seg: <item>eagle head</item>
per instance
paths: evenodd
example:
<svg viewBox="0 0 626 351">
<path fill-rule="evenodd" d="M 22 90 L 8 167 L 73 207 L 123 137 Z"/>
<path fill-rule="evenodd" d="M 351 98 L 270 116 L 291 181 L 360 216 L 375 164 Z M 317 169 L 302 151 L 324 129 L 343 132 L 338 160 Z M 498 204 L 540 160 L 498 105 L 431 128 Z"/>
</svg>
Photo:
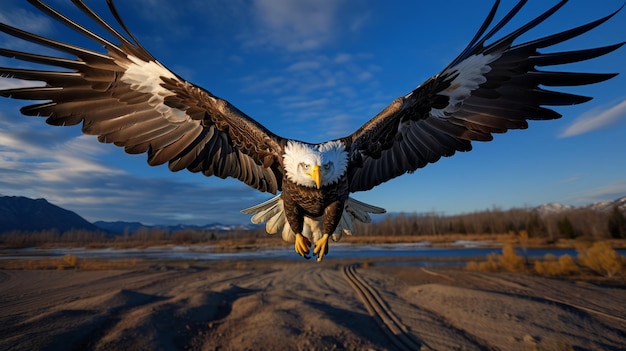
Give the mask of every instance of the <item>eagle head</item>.
<svg viewBox="0 0 626 351">
<path fill-rule="evenodd" d="M 283 164 L 286 176 L 291 181 L 302 186 L 318 188 L 338 182 L 341 177 L 346 173 L 348 160 L 348 154 L 345 149 L 345 145 L 341 141 L 335 140 L 316 145 L 293 141 L 288 141 L 283 153 Z"/>
</svg>

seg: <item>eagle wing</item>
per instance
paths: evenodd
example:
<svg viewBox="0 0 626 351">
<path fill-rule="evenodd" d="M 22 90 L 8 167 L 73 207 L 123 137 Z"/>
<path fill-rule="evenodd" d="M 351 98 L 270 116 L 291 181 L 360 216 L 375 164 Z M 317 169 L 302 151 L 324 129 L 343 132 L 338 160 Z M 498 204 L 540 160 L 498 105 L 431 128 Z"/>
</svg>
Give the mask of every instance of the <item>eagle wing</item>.
<svg viewBox="0 0 626 351">
<path fill-rule="evenodd" d="M 606 54 L 619 48 L 624 43 L 591 49 L 543 54 L 537 51 L 583 34 L 611 18 L 617 11 L 603 18 L 575 28 L 535 40 L 513 45 L 516 39 L 548 18 L 563 6 L 566 1 L 562 1 L 524 26 L 498 39 L 493 38 L 518 12 L 527 1 L 521 1 L 487 32 L 495 16 L 499 3 L 497 1 L 479 30 L 467 47 L 449 66 L 405 96 L 396 99 L 387 107 L 346 139 L 351 145 L 349 178 L 351 192 L 368 190 L 388 180 L 437 161 L 443 156 L 451 156 L 457 151 L 471 151 L 471 141 L 489 141 L 493 139 L 492 133 L 503 133 L 510 129 L 528 128 L 527 120 L 544 120 L 560 118 L 560 114 L 544 106 L 570 105 L 586 102 L 592 98 L 548 90 L 541 87 L 586 85 L 607 80 L 617 74 L 601 74 L 540 71 L 536 67 L 557 65 L 587 60 Z M 485 45 L 486 40 L 493 40 L 489 45 Z"/>
<path fill-rule="evenodd" d="M 260 191 L 274 193 L 282 188 L 282 171 L 281 160 L 283 139 L 275 135 L 226 101 L 197 86 L 185 81 L 166 68 L 144 49 L 126 27 L 111 1 L 107 1 L 110 11 L 126 33 L 122 35 L 103 20 L 80 0 L 73 3 L 121 44 L 115 44 L 80 25 L 38 0 L 28 0 L 37 8 L 104 47 L 107 53 L 101 53 L 43 37 L 0 23 L 0 30 L 12 36 L 74 56 L 75 59 L 40 55 L 0 48 L 0 55 L 38 64 L 56 67 L 56 70 L 37 70 L 0 67 L 0 76 L 19 79 L 46 82 L 45 86 L 0 90 L 2 96 L 28 100 L 43 100 L 44 102 L 22 108 L 21 112 L 26 115 L 47 117 L 47 123 L 54 125 L 75 125 L 83 121 L 82 132 L 97 136 L 100 141 L 121 146 L 130 154 L 147 153 L 150 166 L 168 162 L 172 171 L 187 169 L 192 172 L 201 172 L 207 176 L 233 177 Z"/>
</svg>

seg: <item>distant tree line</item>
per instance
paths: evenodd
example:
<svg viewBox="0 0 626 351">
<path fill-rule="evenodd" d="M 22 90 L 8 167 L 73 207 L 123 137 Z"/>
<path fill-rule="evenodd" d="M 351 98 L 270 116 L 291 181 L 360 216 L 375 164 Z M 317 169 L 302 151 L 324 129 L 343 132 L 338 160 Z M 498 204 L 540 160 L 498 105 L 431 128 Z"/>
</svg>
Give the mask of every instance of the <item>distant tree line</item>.
<svg viewBox="0 0 626 351">
<path fill-rule="evenodd" d="M 434 212 L 423 214 L 406 214 L 390 215 L 380 222 L 365 224 L 359 222 L 355 224 L 355 232 L 361 236 L 402 235 L 488 234 L 519 233 L 524 230 L 532 237 L 540 237 L 545 238 L 549 241 L 555 241 L 562 238 L 569 239 L 581 237 L 587 237 L 598 240 L 611 238 L 615 239 L 626 238 L 626 216 L 615 206 L 610 212 L 602 212 L 589 209 L 575 209 L 563 212 L 543 215 L 536 211 L 525 209 L 515 209 L 503 210 L 496 208 L 472 213 L 449 216 Z"/>
<path fill-rule="evenodd" d="M 206 230 L 180 230 L 172 232 L 168 229 L 143 227 L 132 233 L 128 232 L 118 235 L 107 233 L 102 231 L 76 230 L 61 232 L 55 229 L 29 232 L 19 231 L 12 231 L 0 234 L 0 248 L 16 248 L 52 245 L 53 246 L 73 246 L 96 247 L 103 245 L 121 247 L 142 247 L 155 245 L 174 244 L 180 245 L 185 244 L 210 243 L 215 241 L 228 240 L 253 239 L 260 236 L 260 230 L 234 230 L 225 232 Z"/>
<path fill-rule="evenodd" d="M 48 229 L 50 230 L 32 231 L 11 231 L 0 234 L 0 244 L 3 247 L 14 248 L 39 246 L 49 244 L 68 244 L 80 246 L 86 246 L 93 243 L 107 241 L 106 232 L 83 230 L 72 230 L 61 232 L 56 229 Z"/>
<path fill-rule="evenodd" d="M 425 214 L 405 214 L 390 215 L 381 221 L 365 224 L 359 222 L 355 223 L 355 236 L 409 236 L 463 234 L 467 235 L 480 234 L 528 233 L 529 237 L 544 238 L 550 243 L 561 239 L 572 239 L 583 237 L 595 240 L 614 239 L 626 239 L 626 216 L 616 206 L 611 212 L 603 212 L 587 209 L 576 209 L 559 213 L 541 215 L 536 211 L 524 209 L 503 210 L 496 208 L 472 213 L 449 216 L 434 212 Z M 199 230 L 186 229 L 172 232 L 167 229 L 153 228 L 142 228 L 132 233 L 128 232 L 118 235 L 113 235 L 102 231 L 72 230 L 61 233 L 57 230 L 48 230 L 33 232 L 20 232 L 16 231 L 0 234 L 0 247 L 26 247 L 48 245 L 63 245 L 86 246 L 110 245 L 136 247 L 163 244 L 186 244 L 209 243 L 226 240 L 247 240 L 252 244 L 256 239 L 268 237 L 263 227 L 253 229 L 243 229 L 227 231 Z"/>
</svg>

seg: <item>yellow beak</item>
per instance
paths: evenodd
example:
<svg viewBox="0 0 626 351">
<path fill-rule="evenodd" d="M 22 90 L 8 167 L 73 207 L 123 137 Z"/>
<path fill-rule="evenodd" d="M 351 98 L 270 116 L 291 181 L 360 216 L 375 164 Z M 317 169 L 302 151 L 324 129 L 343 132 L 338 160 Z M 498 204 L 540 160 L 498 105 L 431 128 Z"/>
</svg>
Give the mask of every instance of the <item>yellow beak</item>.
<svg viewBox="0 0 626 351">
<path fill-rule="evenodd" d="M 316 165 L 314 165 L 312 169 L 308 174 L 315 183 L 317 188 L 319 189 L 321 186 L 321 177 L 320 166 Z"/>
</svg>

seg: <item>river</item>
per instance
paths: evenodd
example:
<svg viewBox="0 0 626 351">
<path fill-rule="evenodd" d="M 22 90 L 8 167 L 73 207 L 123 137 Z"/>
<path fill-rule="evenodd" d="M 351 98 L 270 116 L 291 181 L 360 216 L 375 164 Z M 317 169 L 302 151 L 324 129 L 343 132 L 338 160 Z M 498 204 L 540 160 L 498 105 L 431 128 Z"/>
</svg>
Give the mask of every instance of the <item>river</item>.
<svg viewBox="0 0 626 351">
<path fill-rule="evenodd" d="M 71 248 L 30 248 L 0 251 L 0 259 L 28 259 L 61 257 L 67 254 L 71 254 L 80 258 L 123 259 L 187 260 L 207 261 L 216 260 L 254 260 L 273 259 L 296 260 L 302 259 L 289 247 L 255 248 L 230 252 L 219 252 L 214 245 L 191 245 L 189 246 L 179 246 L 153 247 L 141 249 L 115 249 L 111 248 L 101 249 Z M 363 245 L 335 243 L 331 245 L 329 254 L 324 258 L 329 259 L 356 259 L 361 260 L 372 259 L 393 261 L 397 258 L 399 265 L 407 259 L 415 264 L 426 266 L 439 265 L 443 264 L 450 265 L 452 260 L 458 264 L 463 264 L 468 261 L 486 257 L 490 253 L 501 254 L 501 248 L 487 242 L 460 241 L 446 247 L 433 246 L 428 242 L 392 244 Z M 574 257 L 578 254 L 575 249 L 567 248 L 528 248 L 525 252 L 517 248 L 518 253 L 529 258 L 540 258 L 548 254 L 559 256 L 567 254 Z M 626 250 L 617 250 L 620 255 L 626 255 Z"/>
</svg>

